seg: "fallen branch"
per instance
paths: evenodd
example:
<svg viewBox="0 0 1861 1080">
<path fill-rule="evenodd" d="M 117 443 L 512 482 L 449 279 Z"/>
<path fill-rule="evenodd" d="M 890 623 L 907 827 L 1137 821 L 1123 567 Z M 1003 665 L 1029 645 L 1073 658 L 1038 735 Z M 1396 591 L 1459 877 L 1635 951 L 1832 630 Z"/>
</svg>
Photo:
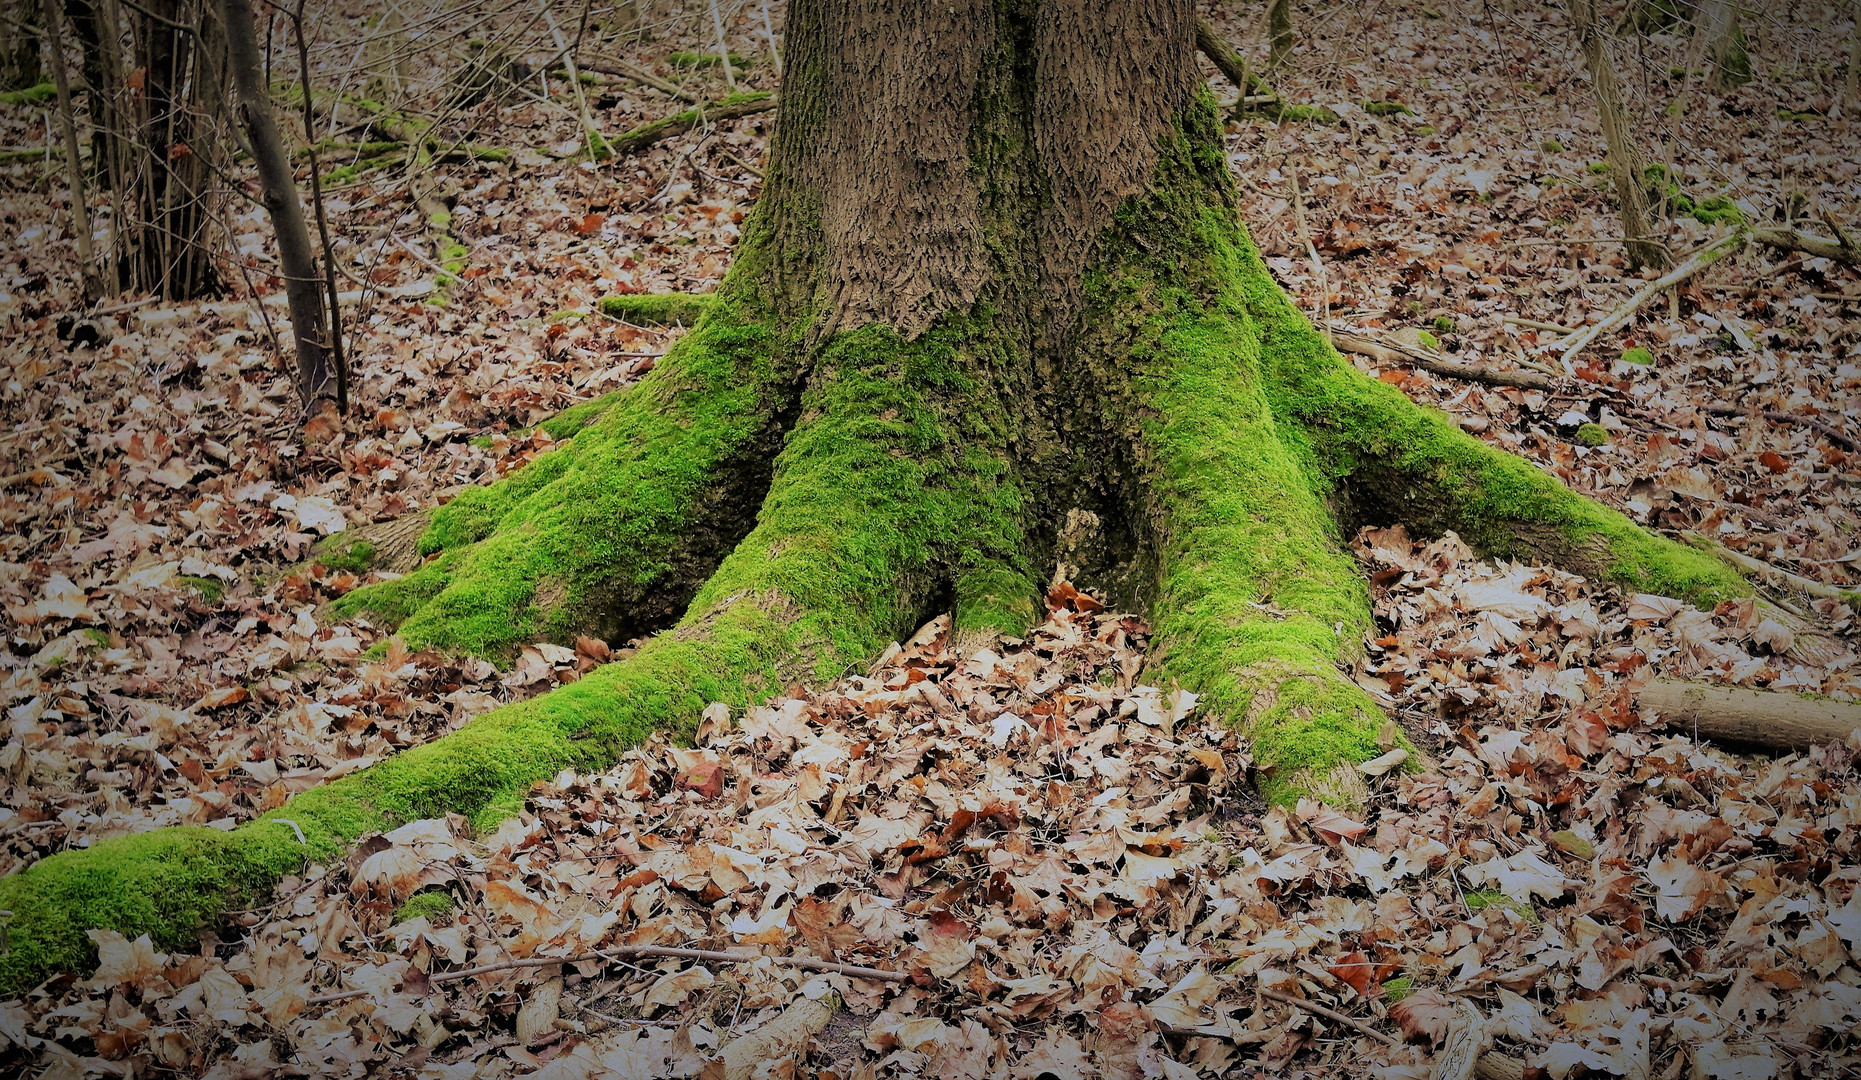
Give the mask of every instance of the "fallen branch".
<svg viewBox="0 0 1861 1080">
<path fill-rule="evenodd" d="M 1392 1046 L 1399 1045 L 1399 1040 L 1371 1026 L 1365 1022 L 1306 999 L 1267 988 L 1261 987 L 1256 989 L 1259 996 L 1290 1005 L 1316 1015 L 1350 1027 L 1366 1036 Z"/>
<path fill-rule="evenodd" d="M 1793 750 L 1828 742 L 1844 742 L 1861 729 L 1861 705 L 1790 693 L 1657 679 L 1638 694 L 1643 707 L 1680 726 L 1690 725 L 1700 737 Z"/>
<path fill-rule="evenodd" d="M 584 59 L 579 63 L 582 70 L 628 79 L 694 105 L 699 104 L 699 100 L 695 95 L 630 64 L 620 60 Z"/>
<path fill-rule="evenodd" d="M 1838 600 L 1861 613 L 1861 590 L 1849 589 L 1801 576 L 1767 562 L 1737 551 L 1700 534 L 1688 532 L 1687 540 L 1711 551 L 1725 561 L 1741 569 L 1780 582 L 1805 594 Z"/>
<path fill-rule="evenodd" d="M 636 128 L 617 136 L 608 142 L 609 149 L 616 154 L 638 153 L 663 140 L 681 135 L 703 124 L 739 118 L 773 110 L 778 102 L 774 95 L 760 93 L 739 96 L 700 106 Z"/>
<path fill-rule="evenodd" d="M 1359 334 L 1333 329 L 1331 335 L 1334 345 L 1341 351 L 1369 357 L 1383 363 L 1405 363 L 1442 376 L 1491 385 L 1543 391 L 1550 391 L 1555 384 L 1549 376 L 1529 371 L 1507 371 L 1449 361 L 1405 344 L 1373 338 Z"/>
<path fill-rule="evenodd" d="M 1812 428 L 1850 451 L 1858 449 L 1856 441 L 1840 429 L 1820 419 L 1774 410 L 1760 410 L 1759 416 L 1774 422 L 1796 424 Z M 1711 415 L 1725 417 L 1743 417 L 1749 415 L 1749 410 L 1729 405 L 1705 405 L 1701 410 Z"/>
<path fill-rule="evenodd" d="M 808 957 L 715 951 L 662 946 L 622 946 L 607 950 L 564 957 L 534 957 L 511 960 L 430 976 L 429 985 L 438 985 L 505 971 L 553 965 L 576 964 L 598 960 L 614 961 L 647 958 L 652 959 L 672 958 L 717 963 L 747 963 L 767 959 L 777 964 L 814 972 L 840 974 L 855 978 L 902 982 L 910 981 L 909 973 L 847 964 Z M 353 989 L 316 995 L 307 1000 L 310 1005 L 327 1004 L 365 995 L 371 990 Z"/>
<path fill-rule="evenodd" d="M 1583 328 L 1561 341 L 1546 345 L 1543 349 L 1562 348 L 1562 363 L 1567 374 L 1574 374 L 1573 357 L 1597 338 L 1626 324 L 1638 310 L 1656 296 L 1694 276 L 1715 262 L 1743 248 L 1752 239 L 1753 233 L 1740 227 L 1695 251 L 1666 274 L 1647 284 L 1598 322 Z"/>
<path fill-rule="evenodd" d="M 1231 105 L 1236 109 L 1244 109 L 1278 119 L 1316 119 L 1336 123 L 1337 117 L 1332 110 L 1319 106 L 1290 106 L 1277 91 L 1257 75 L 1248 70 L 1243 60 L 1206 19 L 1198 18 L 1196 28 L 1197 47 L 1240 92 L 1240 97 Z"/>
<path fill-rule="evenodd" d="M 1750 238 L 1761 244 L 1786 250 L 1797 251 L 1816 257 L 1829 259 L 1850 266 L 1861 266 L 1861 248 L 1842 242 L 1842 238 L 1833 239 L 1803 232 L 1790 227 L 1753 227 Z"/>
</svg>

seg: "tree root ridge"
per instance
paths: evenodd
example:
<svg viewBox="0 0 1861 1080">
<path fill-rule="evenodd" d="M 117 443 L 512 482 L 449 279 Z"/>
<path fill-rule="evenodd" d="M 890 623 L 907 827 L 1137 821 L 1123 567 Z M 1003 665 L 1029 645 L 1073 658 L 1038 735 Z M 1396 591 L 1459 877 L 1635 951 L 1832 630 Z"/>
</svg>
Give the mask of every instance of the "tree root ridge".
<svg viewBox="0 0 1861 1080">
<path fill-rule="evenodd" d="M 1657 537 L 1354 370 L 1280 292 L 1237 220 L 1212 103 L 1204 96 L 1163 140 L 1149 193 L 1126 201 L 1103 238 L 1069 327 L 1051 330 L 1005 288 L 909 337 L 877 323 L 827 332 L 836 311 L 804 301 L 769 247 L 791 233 L 759 216 L 730 275 L 690 332 L 638 386 L 557 418 L 566 445 L 436 511 L 418 544 L 427 561 L 408 575 L 349 593 L 335 610 L 396 624 L 408 645 L 506 658 L 534 637 L 658 630 L 633 654 L 546 695 L 485 714 L 458 731 L 294 798 L 282 808 L 234 830 L 166 829 L 53 856 L 0 883 L 0 907 L 14 910 L 0 991 L 92 962 L 85 930 L 103 926 L 177 947 L 221 910 L 365 835 L 408 820 L 459 812 L 483 828 L 518 810 L 529 787 L 566 767 L 597 769 L 655 731 L 688 736 L 709 703 L 748 708 L 800 681 L 820 685 L 858 668 L 933 615 L 954 610 L 957 631 L 1017 634 L 1036 621 L 1041 583 L 1071 509 L 1100 508 L 1155 628 L 1154 677 L 1202 696 L 1201 714 L 1245 730 L 1268 798 L 1354 804 L 1365 796 L 1355 765 L 1390 748 L 1383 709 L 1350 675 L 1372 623 L 1368 590 L 1342 541 L 1346 527 L 1401 520 L 1419 534 L 1453 529 L 1490 555 L 1538 557 L 1579 573 L 1707 606 L 1751 588 L 1710 556 Z"/>
</svg>

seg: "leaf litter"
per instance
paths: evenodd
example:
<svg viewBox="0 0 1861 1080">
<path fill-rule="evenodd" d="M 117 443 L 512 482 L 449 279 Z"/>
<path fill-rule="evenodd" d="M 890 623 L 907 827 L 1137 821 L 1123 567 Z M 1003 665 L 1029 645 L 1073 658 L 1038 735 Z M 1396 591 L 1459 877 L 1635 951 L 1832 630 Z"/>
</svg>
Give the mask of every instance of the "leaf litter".
<svg viewBox="0 0 1861 1080">
<path fill-rule="evenodd" d="M 1423 1075 L 1464 1001 L 1486 1013 L 1504 1053 L 1552 1076 L 1831 1076 L 1854 1070 L 1861 932 L 1854 744 L 1774 758 L 1730 756 L 1635 710 L 1633 690 L 1650 672 L 1856 697 L 1851 643 L 1811 665 L 1792 659 L 1788 632 L 1744 603 L 1701 614 L 1663 597 L 1623 597 L 1545 568 L 1477 563 L 1458 541 L 1371 531 L 1355 542 L 1376 587 L 1379 632 L 1358 672 L 1427 753 L 1392 750 L 1364 768 L 1372 792 L 1361 812 L 1265 808 L 1252 794 L 1244 742 L 1142 677 L 1143 623 L 1064 590 L 1027 640 L 959 651 L 936 622 L 865 676 L 736 716 L 714 708 L 695 747 L 649 742 L 605 774 L 560 776 L 497 833 L 473 838 L 457 820 L 413 822 L 295 880 L 187 953 L 98 931 L 99 968 L 0 1004 L 0 1072 L 39 1075 L 700 1076 L 726 1042 L 763 1027 L 799 1000 L 837 995 L 845 1009 L 779 1076 Z M 521 150 L 514 165 L 435 168 L 473 265 L 444 308 L 418 302 L 435 284 L 418 259 L 373 251 L 375 236 L 419 221 L 390 178 L 366 176 L 329 200 L 340 255 L 385 290 L 356 324 L 361 422 L 302 442 L 291 434 L 288 376 L 254 308 L 238 304 L 142 309 L 113 317 L 108 341 L 74 352 L 56 337 L 71 257 L 41 195 L 4 197 L 16 260 L 5 268 L 7 462 L 0 592 L 7 624 L 0 872 L 106 836 L 179 822 L 231 826 L 301 790 L 578 674 L 611 648 L 532 648 L 510 672 L 403 650 L 365 623 L 320 624 L 317 609 L 367 576 L 302 562 L 318 535 L 428 507 L 550 449 L 531 423 L 633 379 L 676 334 L 562 315 L 613 292 L 701 289 L 718 280 L 758 180 L 722 154 L 759 158 L 764 129 L 747 120 L 599 168 Z M 1558 97 L 1583 93 L 1557 11 L 1464 12 L 1401 4 L 1344 9 L 1301 25 L 1314 61 L 1278 83 L 1298 100 L 1336 101 L 1343 126 L 1236 125 L 1229 146 L 1256 235 L 1280 279 L 1318 312 L 1303 241 L 1289 235 L 1287 162 L 1298 169 L 1336 319 L 1375 328 L 1428 327 L 1459 360 L 1505 365 L 1551 337 L 1499 322 L 1501 314 L 1576 326 L 1632 285 L 1611 247 L 1567 239 L 1614 231 L 1593 118 Z M 1585 362 L 1579 394 L 1470 387 L 1394 366 L 1373 370 L 1477 432 L 1655 527 L 1693 531 L 1821 582 L 1853 583 L 1853 456 L 1810 428 L 1760 422 L 1755 407 L 1852 423 L 1858 308 L 1809 294 L 1856 294 L 1852 270 L 1751 251 L 1685 288 L 1677 319 L 1653 309 Z M 1787 65 L 1666 130 L 1698 168 L 1683 183 L 1762 215 L 1809 199 L 1853 219 L 1854 125 L 1773 122 L 1776 108 L 1824 110 L 1827 80 L 1810 64 Z M 586 958 L 444 980 L 446 973 L 643 944 L 824 958 L 903 973 L 896 984 L 756 962 Z M 579 125 L 534 101 L 501 111 L 497 129 L 534 145 L 568 145 Z M 611 84 L 594 104 L 614 130 L 664 114 L 651 93 Z M 1814 27 L 1767 14 L 1760 48 L 1815 56 Z M 233 214 L 236 247 L 270 259 L 262 214 Z M 0 112 L 10 144 L 37 138 L 39 113 Z M 1602 447 L 1569 440 L 1572 412 L 1611 432 Z M 1627 87 L 1640 115 L 1660 113 L 1659 79 Z M 1361 100 L 1404 100 L 1415 115 L 1365 116 Z M 1712 229 L 1681 216 L 1673 242 L 1692 247 Z M 1808 599 L 1825 623 L 1852 630 L 1838 602 Z M 1748 414 L 1707 418 L 1698 405 L 1726 400 Z M 653 48 L 706 45 L 674 27 Z M 1328 1014 L 1398 1037 L 1393 1048 Z M 1638 345 L 1655 364 L 1613 360 Z"/>
</svg>

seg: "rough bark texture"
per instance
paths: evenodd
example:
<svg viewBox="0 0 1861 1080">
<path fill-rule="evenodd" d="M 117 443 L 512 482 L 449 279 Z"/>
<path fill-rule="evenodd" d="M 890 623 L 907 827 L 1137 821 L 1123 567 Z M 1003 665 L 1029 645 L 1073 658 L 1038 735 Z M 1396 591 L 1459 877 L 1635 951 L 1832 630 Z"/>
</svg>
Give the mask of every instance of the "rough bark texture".
<svg viewBox="0 0 1861 1080">
<path fill-rule="evenodd" d="M 1349 673 L 1372 623 L 1368 592 L 1344 546 L 1342 523 L 1400 519 L 1425 532 L 1453 528 L 1493 553 L 1537 556 L 1611 580 L 1708 604 L 1749 589 L 1711 557 L 1655 537 L 1352 368 L 1285 298 L 1241 227 L 1212 100 L 1188 76 L 1195 33 L 1189 0 L 999 0 L 956 7 L 868 0 L 794 0 L 788 10 L 789 73 L 768 180 L 729 276 L 701 312 L 695 326 L 637 386 L 564 413 L 549 429 L 567 445 L 435 511 L 418 544 L 429 560 L 409 575 L 351 592 L 335 608 L 397 626 L 406 643 L 505 659 L 534 637 L 652 635 L 637 651 L 549 694 L 485 714 L 461 730 L 322 787 L 237 830 L 166 829 L 58 855 L 0 882 L 0 906 L 16 912 L 0 979 L 7 987 L 90 960 L 85 929 L 103 925 L 177 946 L 228 903 L 391 823 L 454 811 L 485 827 L 518 810 L 528 787 L 566 767 L 598 768 L 653 731 L 689 734 L 708 703 L 746 708 L 798 681 L 820 684 L 863 666 L 933 615 L 951 611 L 959 633 L 1021 632 L 1034 621 L 1045 576 L 1059 557 L 1120 604 L 1147 610 L 1157 631 L 1152 677 L 1203 695 L 1199 715 L 1244 730 L 1271 800 L 1360 798 L 1356 763 L 1378 754 L 1383 713 Z M 327 551 L 365 564 L 369 541 Z"/>
<path fill-rule="evenodd" d="M 1664 268 L 1670 260 L 1665 246 L 1655 230 L 1645 176 L 1646 163 L 1638 147 L 1624 107 L 1607 40 L 1597 9 L 1597 0 L 1570 0 L 1571 15 L 1597 102 L 1600 123 L 1604 131 L 1628 256 L 1633 267 Z"/>
<path fill-rule="evenodd" d="M 41 23 L 39 0 L 3 0 L 0 4 L 0 15 L 11 21 L 0 26 L 0 67 L 0 91 L 22 90 L 40 84 L 40 39 L 31 31 Z"/>
<path fill-rule="evenodd" d="M 1292 22 L 1292 0 L 1270 0 L 1269 11 L 1270 62 L 1276 67 L 1284 66 L 1290 60 L 1294 44 L 1294 34 Z"/>
<path fill-rule="evenodd" d="M 254 28 L 254 14 L 248 0 L 220 0 L 220 9 L 225 26 L 229 65 L 238 93 L 240 114 L 261 184 L 263 200 L 273 226 L 291 317 L 297 365 L 296 382 L 300 401 L 307 407 L 320 398 L 335 396 L 329 351 L 329 327 L 324 304 L 325 281 L 319 274 L 293 168 L 277 123 Z"/>
</svg>

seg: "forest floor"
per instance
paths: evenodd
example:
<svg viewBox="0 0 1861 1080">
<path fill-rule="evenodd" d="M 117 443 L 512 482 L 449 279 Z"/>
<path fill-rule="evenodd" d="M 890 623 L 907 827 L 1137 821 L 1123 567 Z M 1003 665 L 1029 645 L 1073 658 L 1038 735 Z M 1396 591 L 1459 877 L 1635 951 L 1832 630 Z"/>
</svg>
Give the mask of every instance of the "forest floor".
<svg viewBox="0 0 1861 1080">
<path fill-rule="evenodd" d="M 960 653 L 935 622 L 860 678 L 706 723 L 694 747 L 647 743 L 605 774 L 558 776 L 495 834 L 472 836 L 459 820 L 416 821 L 281 886 L 274 900 L 174 954 L 99 932 L 96 977 L 61 976 L 0 1007 L 0 1075 L 684 1076 L 804 1000 L 837 995 L 845 1006 L 779 1077 L 1423 1076 L 1461 1001 L 1489 1016 L 1500 1053 L 1553 1076 L 1861 1076 L 1861 742 L 1782 757 L 1728 753 L 1637 711 L 1632 692 L 1652 673 L 1861 699 L 1855 625 L 1836 601 L 1783 595 L 1838 637 L 1814 664 L 1794 657 L 1791 632 L 1740 602 L 1708 614 L 1531 566 L 1483 563 L 1458 542 L 1382 530 L 1352 539 L 1375 588 L 1380 633 L 1358 675 L 1434 759 L 1421 773 L 1373 762 L 1363 812 L 1267 808 L 1250 792 L 1247 748 L 1141 672 L 1146 626 L 1061 586 L 1029 636 Z M 352 309 L 353 414 L 302 433 L 275 327 L 279 295 L 261 211 L 229 207 L 228 302 L 139 306 L 98 318 L 104 341 L 61 341 L 60 320 L 81 316 L 62 187 L 39 161 L 1 165 L 0 601 L 9 640 L 0 654 L 0 872 L 113 835 L 181 822 L 231 828 L 299 792 L 582 673 L 627 642 L 533 647 L 510 670 L 397 649 L 365 659 L 380 630 L 317 618 L 358 576 L 304 561 L 319 535 L 433 506 L 550 448 L 528 425 L 633 380 L 678 334 L 593 315 L 603 295 L 712 288 L 755 196 L 769 114 L 707 127 L 611 162 L 587 161 L 567 82 L 454 114 L 448 134 L 515 150 L 510 161 L 364 170 L 327 191 L 344 271 L 380 290 Z M 1231 123 L 1229 143 L 1248 225 L 1300 306 L 1342 330 L 1427 331 L 1453 360 L 1507 369 L 1556 336 L 1503 318 L 1578 327 L 1626 299 L 1641 278 L 1623 267 L 1599 134 L 1568 30 L 1554 10 L 1401 1 L 1301 11 L 1298 68 L 1274 80 L 1291 100 L 1332 106 L 1340 124 Z M 1720 263 L 1591 348 L 1557 393 L 1497 388 L 1390 366 L 1377 375 L 1654 528 L 1694 532 L 1818 582 L 1861 581 L 1856 512 L 1861 456 L 1789 413 L 1861 438 L 1861 299 L 1861 276 L 1818 259 L 1753 250 Z M 1809 3 L 1755 15 L 1752 84 L 1722 94 L 1666 74 L 1687 42 L 1660 35 L 1618 49 L 1643 135 L 1695 205 L 1720 195 L 1752 219 L 1861 220 L 1861 120 L 1829 121 L 1847 23 Z M 675 68 L 673 51 L 706 49 L 709 9 L 666 19 L 605 52 L 721 98 L 722 72 Z M 587 92 L 607 136 L 680 108 L 659 92 L 615 80 Z M 739 86 L 777 86 L 760 7 L 731 22 Z M 365 26 L 336 4 L 318 26 L 316 81 L 339 82 Z M 0 105 L 0 145 L 42 145 L 44 110 Z M 767 953 L 751 964 L 640 956 L 653 945 Z M 907 972 L 902 982 L 796 969 L 798 955 Z M 1262 65 L 1262 26 L 1216 10 L 1215 22 Z M 1726 227 L 1679 216 L 1671 243 L 1685 251 Z M 458 281 L 434 272 L 454 238 L 467 249 Z M 451 205 L 440 236 L 409 190 Z M 415 86 L 407 109 L 437 111 L 438 91 Z M 1578 421 L 1608 430 L 1603 446 L 1574 440 Z"/>
</svg>

